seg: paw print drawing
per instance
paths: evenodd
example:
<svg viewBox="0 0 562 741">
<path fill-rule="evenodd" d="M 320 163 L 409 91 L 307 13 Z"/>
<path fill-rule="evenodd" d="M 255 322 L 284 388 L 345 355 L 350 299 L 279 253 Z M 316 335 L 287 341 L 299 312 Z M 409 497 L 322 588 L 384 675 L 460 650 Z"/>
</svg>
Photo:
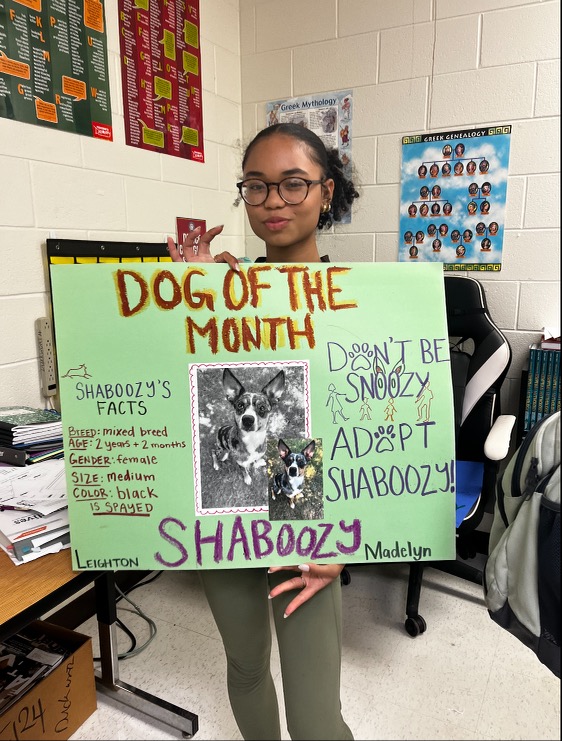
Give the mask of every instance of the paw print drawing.
<svg viewBox="0 0 562 741">
<path fill-rule="evenodd" d="M 363 370 L 370 371 L 372 366 L 373 351 L 366 342 L 359 345 L 359 343 L 353 343 L 349 352 L 348 355 L 351 360 L 351 371 Z"/>
<path fill-rule="evenodd" d="M 390 452 L 394 452 L 394 445 L 393 440 L 396 436 L 394 430 L 394 425 L 388 425 L 386 428 L 382 425 L 372 434 L 376 441 L 375 449 L 377 453 Z"/>
</svg>

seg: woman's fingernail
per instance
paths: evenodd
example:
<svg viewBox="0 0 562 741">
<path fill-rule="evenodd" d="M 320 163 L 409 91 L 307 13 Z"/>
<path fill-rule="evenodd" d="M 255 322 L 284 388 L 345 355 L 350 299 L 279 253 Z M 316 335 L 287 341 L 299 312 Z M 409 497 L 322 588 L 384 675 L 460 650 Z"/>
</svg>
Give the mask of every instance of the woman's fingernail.
<svg viewBox="0 0 562 741">
<path fill-rule="evenodd" d="M 307 564 L 303 564 L 298 566 L 299 570 L 306 572 L 310 572 L 310 568 Z"/>
<path fill-rule="evenodd" d="M 283 616 L 284 619 L 288 618 L 289 616 L 288 614 L 284 613 Z"/>
<path fill-rule="evenodd" d="M 268 600 L 271 600 L 272 598 L 271 594 L 268 594 Z"/>
</svg>

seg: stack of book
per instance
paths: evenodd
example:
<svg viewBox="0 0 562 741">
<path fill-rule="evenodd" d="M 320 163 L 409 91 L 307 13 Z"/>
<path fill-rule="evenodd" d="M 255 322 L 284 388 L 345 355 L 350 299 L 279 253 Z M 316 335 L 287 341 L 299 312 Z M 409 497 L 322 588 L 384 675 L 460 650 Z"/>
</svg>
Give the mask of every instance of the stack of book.
<svg viewBox="0 0 562 741">
<path fill-rule="evenodd" d="M 560 343 L 558 337 L 558 350 L 555 343 L 543 341 L 531 344 L 529 348 L 529 365 L 525 403 L 524 426 L 524 433 L 528 432 L 539 420 L 551 413 L 560 409 Z"/>
<path fill-rule="evenodd" d="M 22 466 L 46 460 L 50 458 L 59 458 L 63 456 L 62 422 L 60 413 L 56 410 L 36 408 L 25 406 L 0 407 L 0 463 L 6 463 L 11 465 Z"/>
<path fill-rule="evenodd" d="M 13 466 L 0 469 L 0 547 L 11 559 L 16 566 L 70 546 L 70 538 L 67 494 L 64 463 L 63 459 L 54 459 L 21 468 Z"/>
</svg>

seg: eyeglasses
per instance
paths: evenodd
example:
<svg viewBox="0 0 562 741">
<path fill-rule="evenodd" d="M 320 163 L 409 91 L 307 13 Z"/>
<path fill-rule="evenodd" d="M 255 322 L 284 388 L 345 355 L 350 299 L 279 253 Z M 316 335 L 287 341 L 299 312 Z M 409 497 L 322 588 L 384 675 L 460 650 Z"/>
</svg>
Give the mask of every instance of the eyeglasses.
<svg viewBox="0 0 562 741">
<path fill-rule="evenodd" d="M 297 177 L 288 177 L 277 183 L 273 182 L 268 183 L 258 179 L 250 179 L 237 183 L 236 185 L 243 200 L 249 205 L 255 206 L 263 204 L 268 199 L 270 186 L 276 186 L 279 195 L 286 204 L 293 205 L 297 205 L 303 202 L 307 197 L 311 185 L 318 184 L 325 182 L 325 178 L 318 180 L 310 180 Z"/>
</svg>

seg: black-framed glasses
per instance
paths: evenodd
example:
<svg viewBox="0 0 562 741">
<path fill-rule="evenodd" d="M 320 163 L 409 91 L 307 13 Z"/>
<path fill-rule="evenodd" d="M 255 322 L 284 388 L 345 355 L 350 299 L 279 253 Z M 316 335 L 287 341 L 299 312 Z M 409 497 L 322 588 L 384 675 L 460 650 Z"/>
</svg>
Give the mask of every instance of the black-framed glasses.
<svg viewBox="0 0 562 741">
<path fill-rule="evenodd" d="M 257 206 L 263 204 L 267 199 L 270 187 L 275 186 L 280 196 L 284 202 L 290 205 L 297 205 L 303 202 L 307 196 L 311 185 L 320 184 L 325 182 L 325 178 L 318 180 L 311 180 L 298 177 L 288 177 L 278 182 L 268 182 L 258 179 L 252 178 L 239 182 L 236 185 L 243 200 L 249 205 Z"/>
</svg>

